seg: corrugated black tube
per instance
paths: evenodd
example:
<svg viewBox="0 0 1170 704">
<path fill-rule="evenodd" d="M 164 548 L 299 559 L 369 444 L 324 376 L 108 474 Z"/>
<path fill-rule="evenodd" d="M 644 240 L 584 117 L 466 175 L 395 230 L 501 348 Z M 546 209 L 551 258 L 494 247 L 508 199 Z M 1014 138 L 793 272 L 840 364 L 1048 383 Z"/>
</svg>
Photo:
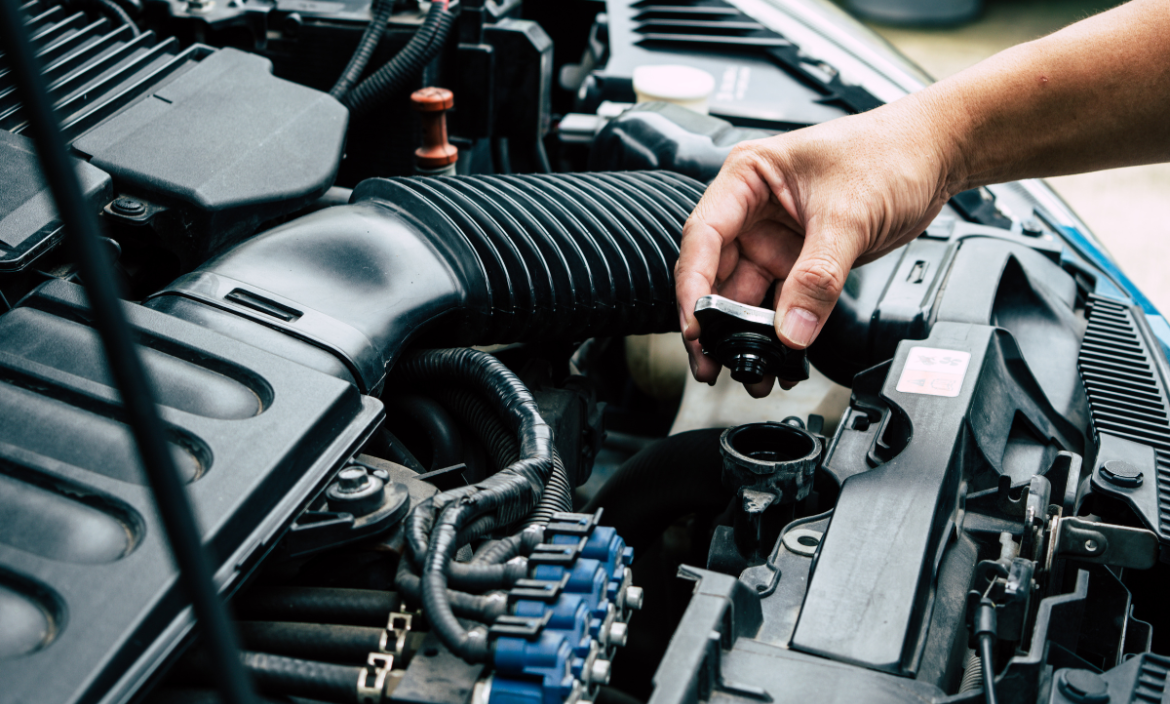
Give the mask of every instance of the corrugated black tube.
<svg viewBox="0 0 1170 704">
<path fill-rule="evenodd" d="M 474 595 L 456 590 L 448 590 L 447 595 L 451 609 L 457 617 L 490 623 L 500 616 L 507 613 L 507 596 L 502 593 L 483 595 Z M 399 589 L 407 599 L 417 605 L 423 603 L 422 586 L 421 578 L 413 572 L 409 559 L 404 557 L 400 561 L 396 578 L 396 583 Z M 432 618 L 430 612 L 426 612 L 428 619 Z"/>
<path fill-rule="evenodd" d="M 519 555 L 527 555 L 531 553 L 535 546 L 543 542 L 544 532 L 540 527 L 529 527 L 522 532 L 493 541 L 483 547 L 479 553 L 473 558 L 472 563 L 484 563 L 488 564 L 501 563 Z"/>
<path fill-rule="evenodd" d="M 637 453 L 623 464 L 581 511 L 588 514 L 604 508 L 602 521 L 616 529 L 637 554 L 654 542 L 671 523 L 688 514 L 697 512 L 718 513 L 724 510 L 734 495 L 722 485 L 721 472 L 722 461 L 719 440 L 724 428 L 689 431 L 663 439 Z"/>
<path fill-rule="evenodd" d="M 554 462 L 553 470 L 549 482 L 538 506 L 529 517 L 526 526 L 539 525 L 547 525 L 555 512 L 569 512 L 573 511 L 572 487 L 565 467 L 558 453 L 554 450 L 553 458 Z"/>
<path fill-rule="evenodd" d="M 456 617 L 448 587 L 450 564 L 459 545 L 461 530 L 481 516 L 490 515 L 501 525 L 507 525 L 527 515 L 539 502 L 553 470 L 551 430 L 541 417 L 535 400 L 519 378 L 493 356 L 469 348 L 425 351 L 406 355 L 393 370 L 398 383 L 417 384 L 439 379 L 460 382 L 482 395 L 520 442 L 520 459 L 474 486 L 441 493 L 413 510 L 407 522 L 406 532 L 414 559 L 420 562 L 422 602 L 432 626 L 448 648 L 470 662 L 484 662 L 490 654 L 485 629 L 465 630 Z"/>
<path fill-rule="evenodd" d="M 365 662 L 368 654 L 379 650 L 385 630 L 385 623 L 382 628 L 329 624 L 267 621 L 242 621 L 239 625 L 244 647 L 251 650 L 323 661 L 360 664 Z"/>
<path fill-rule="evenodd" d="M 391 612 L 399 610 L 401 603 L 397 594 L 378 590 L 290 586 L 255 586 L 232 604 L 239 619 L 308 622 L 365 626 L 384 626 Z"/>
<path fill-rule="evenodd" d="M 368 182 L 355 190 L 356 199 L 383 199 L 409 210 L 455 251 L 466 250 L 456 257 L 467 279 L 467 289 L 474 294 L 459 315 L 463 317 L 427 330 L 423 342 L 434 347 L 532 340 L 561 340 L 673 331 L 677 329 L 673 284 L 673 269 L 685 220 L 702 195 L 703 186 L 689 178 L 664 172 L 618 172 L 601 174 L 537 174 L 427 178 L 393 178 Z"/>
<path fill-rule="evenodd" d="M 344 71 L 330 91 L 330 95 L 337 100 L 341 100 L 358 80 L 363 72 L 384 33 L 395 4 L 395 0 L 374 0 L 373 15 L 362 36 L 356 49 Z"/>
<path fill-rule="evenodd" d="M 265 692 L 316 699 L 343 704 L 349 704 L 357 701 L 357 684 L 362 667 L 339 665 L 264 653 L 245 651 L 243 655 L 243 663 L 246 670 L 251 674 L 259 689 Z"/>
<path fill-rule="evenodd" d="M 349 91 L 341 100 L 355 116 L 367 113 L 382 101 L 406 89 L 412 79 L 419 75 L 425 66 L 441 51 L 454 20 L 454 16 L 443 2 L 433 2 L 423 23 L 408 43 L 390 61 Z"/>
<path fill-rule="evenodd" d="M 484 446 L 493 465 L 493 471 L 498 471 L 506 467 L 519 459 L 519 446 L 515 436 L 508 432 L 503 423 L 477 394 L 461 388 L 446 385 L 434 388 L 429 392 L 436 398 L 469 428 Z"/>
</svg>

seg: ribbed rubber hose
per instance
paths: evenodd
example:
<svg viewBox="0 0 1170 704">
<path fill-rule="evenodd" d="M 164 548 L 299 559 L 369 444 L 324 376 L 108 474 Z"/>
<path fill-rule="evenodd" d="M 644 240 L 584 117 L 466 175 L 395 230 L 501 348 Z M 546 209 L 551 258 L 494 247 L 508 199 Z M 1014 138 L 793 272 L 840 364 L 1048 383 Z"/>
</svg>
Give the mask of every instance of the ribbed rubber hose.
<svg viewBox="0 0 1170 704">
<path fill-rule="evenodd" d="M 419 218 L 456 252 L 465 273 L 468 300 L 463 310 L 425 332 L 422 342 L 428 346 L 443 347 L 537 340 L 582 340 L 586 338 L 677 331 L 678 323 L 672 270 L 678 255 L 682 226 L 702 195 L 703 185 L 682 175 L 661 172 L 625 172 L 621 173 L 542 174 L 378 179 L 355 191 L 355 198 L 383 198 Z"/>
<path fill-rule="evenodd" d="M 244 647 L 251 650 L 293 657 L 340 663 L 363 664 L 370 652 L 378 652 L 385 632 L 385 624 L 380 628 L 373 627 L 310 623 L 259 621 L 245 621 L 238 623 Z"/>
<path fill-rule="evenodd" d="M 433 2 L 423 23 L 410 40 L 392 59 L 345 94 L 341 102 L 349 108 L 352 116 L 358 116 L 369 112 L 381 102 L 400 93 L 409 87 L 410 83 L 442 49 L 454 21 L 454 15 L 440 2 Z"/>
<path fill-rule="evenodd" d="M 390 613 L 400 610 L 401 602 L 396 593 L 376 590 L 288 586 L 270 587 L 256 586 L 234 601 L 233 607 L 238 618 L 271 621 L 288 621 L 385 627 Z"/>
<path fill-rule="evenodd" d="M 540 416 L 536 402 L 524 384 L 500 361 L 487 353 L 462 348 L 425 351 L 406 355 L 393 370 L 395 382 L 410 386 L 441 380 L 461 383 L 483 396 L 520 441 L 520 459 L 476 485 L 441 493 L 411 511 L 405 531 L 413 556 L 422 566 L 422 601 L 431 625 L 450 650 L 470 662 L 484 662 L 490 654 L 485 631 L 467 632 L 455 617 L 447 590 L 449 567 L 458 546 L 461 529 L 481 516 L 492 515 L 499 525 L 507 525 L 525 516 L 539 503 L 553 470 L 551 429 Z"/>
<path fill-rule="evenodd" d="M 519 453 L 515 438 L 506 431 L 502 423 L 480 397 L 463 389 L 446 387 L 433 390 L 433 394 L 471 429 L 488 450 L 496 469 L 506 467 L 518 459 Z M 525 526 L 547 524 L 554 512 L 571 512 L 573 507 L 572 486 L 563 462 L 554 446 L 553 459 L 553 471 L 541 501 L 526 521 Z"/>
<path fill-rule="evenodd" d="M 733 497 L 733 493 L 723 486 L 721 478 L 722 459 L 719 440 L 724 428 L 689 431 L 662 439 L 637 453 L 623 464 L 582 509 L 582 513 L 591 513 L 604 508 L 602 522 L 615 528 L 637 554 L 644 551 L 675 521 L 688 514 L 699 512 L 716 514 L 724 510 Z"/>
<path fill-rule="evenodd" d="M 519 446 L 515 437 L 507 431 L 503 423 L 477 394 L 465 389 L 444 385 L 432 389 L 427 392 L 433 396 L 456 417 L 468 427 L 485 448 L 493 465 L 493 471 L 498 471 L 508 466 L 519 459 Z"/>
<path fill-rule="evenodd" d="M 317 699 L 342 704 L 349 704 L 357 701 L 357 683 L 362 667 L 332 664 L 263 653 L 245 651 L 242 656 L 244 666 L 260 690 L 270 693 Z"/>
<path fill-rule="evenodd" d="M 337 100 L 341 101 L 361 76 L 378 45 L 389 21 L 395 4 L 395 0 L 374 0 L 372 17 L 363 34 L 348 64 L 340 77 L 330 91 L 330 95 Z"/>
</svg>

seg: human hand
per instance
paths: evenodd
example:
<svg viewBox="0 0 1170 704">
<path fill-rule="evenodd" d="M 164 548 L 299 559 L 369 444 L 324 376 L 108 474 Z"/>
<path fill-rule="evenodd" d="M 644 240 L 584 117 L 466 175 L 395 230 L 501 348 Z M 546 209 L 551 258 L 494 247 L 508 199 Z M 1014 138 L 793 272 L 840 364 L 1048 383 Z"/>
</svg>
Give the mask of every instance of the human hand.
<svg viewBox="0 0 1170 704">
<path fill-rule="evenodd" d="M 675 270 L 680 323 L 695 378 L 714 384 L 720 364 L 702 355 L 694 306 L 700 297 L 713 293 L 758 307 L 773 281 L 780 282 L 775 302 L 777 333 L 784 344 L 801 350 L 813 342 L 834 306 L 852 266 L 874 260 L 919 235 L 949 199 L 946 189 L 949 159 L 945 129 L 933 119 L 927 103 L 907 99 L 870 112 L 760 140 L 738 144 L 684 226 L 680 254 Z M 775 380 L 768 376 L 758 384 L 745 385 L 750 394 L 760 398 L 770 393 Z M 791 388 L 796 382 L 780 380 L 782 388 Z"/>
</svg>

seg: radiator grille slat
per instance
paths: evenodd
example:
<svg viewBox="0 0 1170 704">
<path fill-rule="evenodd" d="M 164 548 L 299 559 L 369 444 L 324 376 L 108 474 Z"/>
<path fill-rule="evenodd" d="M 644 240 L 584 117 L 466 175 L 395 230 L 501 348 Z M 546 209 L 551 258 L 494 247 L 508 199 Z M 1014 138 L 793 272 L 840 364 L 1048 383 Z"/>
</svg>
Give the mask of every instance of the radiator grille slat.
<svg viewBox="0 0 1170 704">
<path fill-rule="evenodd" d="M 1094 295 L 1090 298 L 1088 326 L 1077 365 L 1089 400 L 1094 436 L 1102 432 L 1152 447 L 1155 451 L 1157 470 L 1158 530 L 1165 541 L 1170 525 L 1170 400 L 1154 356 L 1162 353 L 1160 349 L 1153 349 L 1133 316 L 1141 314 L 1118 302 Z"/>
</svg>

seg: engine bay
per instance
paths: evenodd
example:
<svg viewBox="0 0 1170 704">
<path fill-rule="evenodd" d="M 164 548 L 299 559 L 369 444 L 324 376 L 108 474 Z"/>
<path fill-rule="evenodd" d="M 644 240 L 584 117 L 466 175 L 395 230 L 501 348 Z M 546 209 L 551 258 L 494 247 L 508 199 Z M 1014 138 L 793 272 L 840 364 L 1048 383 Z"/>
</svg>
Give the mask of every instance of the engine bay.
<svg viewBox="0 0 1170 704">
<path fill-rule="evenodd" d="M 704 350 L 728 368 L 711 388 L 690 378 L 678 331 L 673 275 L 683 224 L 734 145 L 874 108 L 925 81 L 818 0 L 329 0 L 29 0 L 22 8 L 87 206 L 101 218 L 108 255 L 219 590 L 234 617 L 244 667 L 263 701 L 426 704 L 658 704 L 806 702 L 1157 702 L 1166 699 L 1170 625 L 1162 610 L 1170 542 L 1170 327 L 1043 183 L 1017 183 L 959 194 L 916 241 L 852 272 L 834 312 L 806 354 L 782 348 L 766 311 L 716 297 L 700 302 Z M 169 546 L 99 335 L 87 289 L 38 160 L 27 109 L 0 54 L 0 703 L 218 702 L 215 668 Z M 715 80 L 704 111 L 638 96 L 638 69 L 663 64 L 701 70 Z M 737 384 L 778 372 L 803 384 L 756 402 Z"/>
</svg>

